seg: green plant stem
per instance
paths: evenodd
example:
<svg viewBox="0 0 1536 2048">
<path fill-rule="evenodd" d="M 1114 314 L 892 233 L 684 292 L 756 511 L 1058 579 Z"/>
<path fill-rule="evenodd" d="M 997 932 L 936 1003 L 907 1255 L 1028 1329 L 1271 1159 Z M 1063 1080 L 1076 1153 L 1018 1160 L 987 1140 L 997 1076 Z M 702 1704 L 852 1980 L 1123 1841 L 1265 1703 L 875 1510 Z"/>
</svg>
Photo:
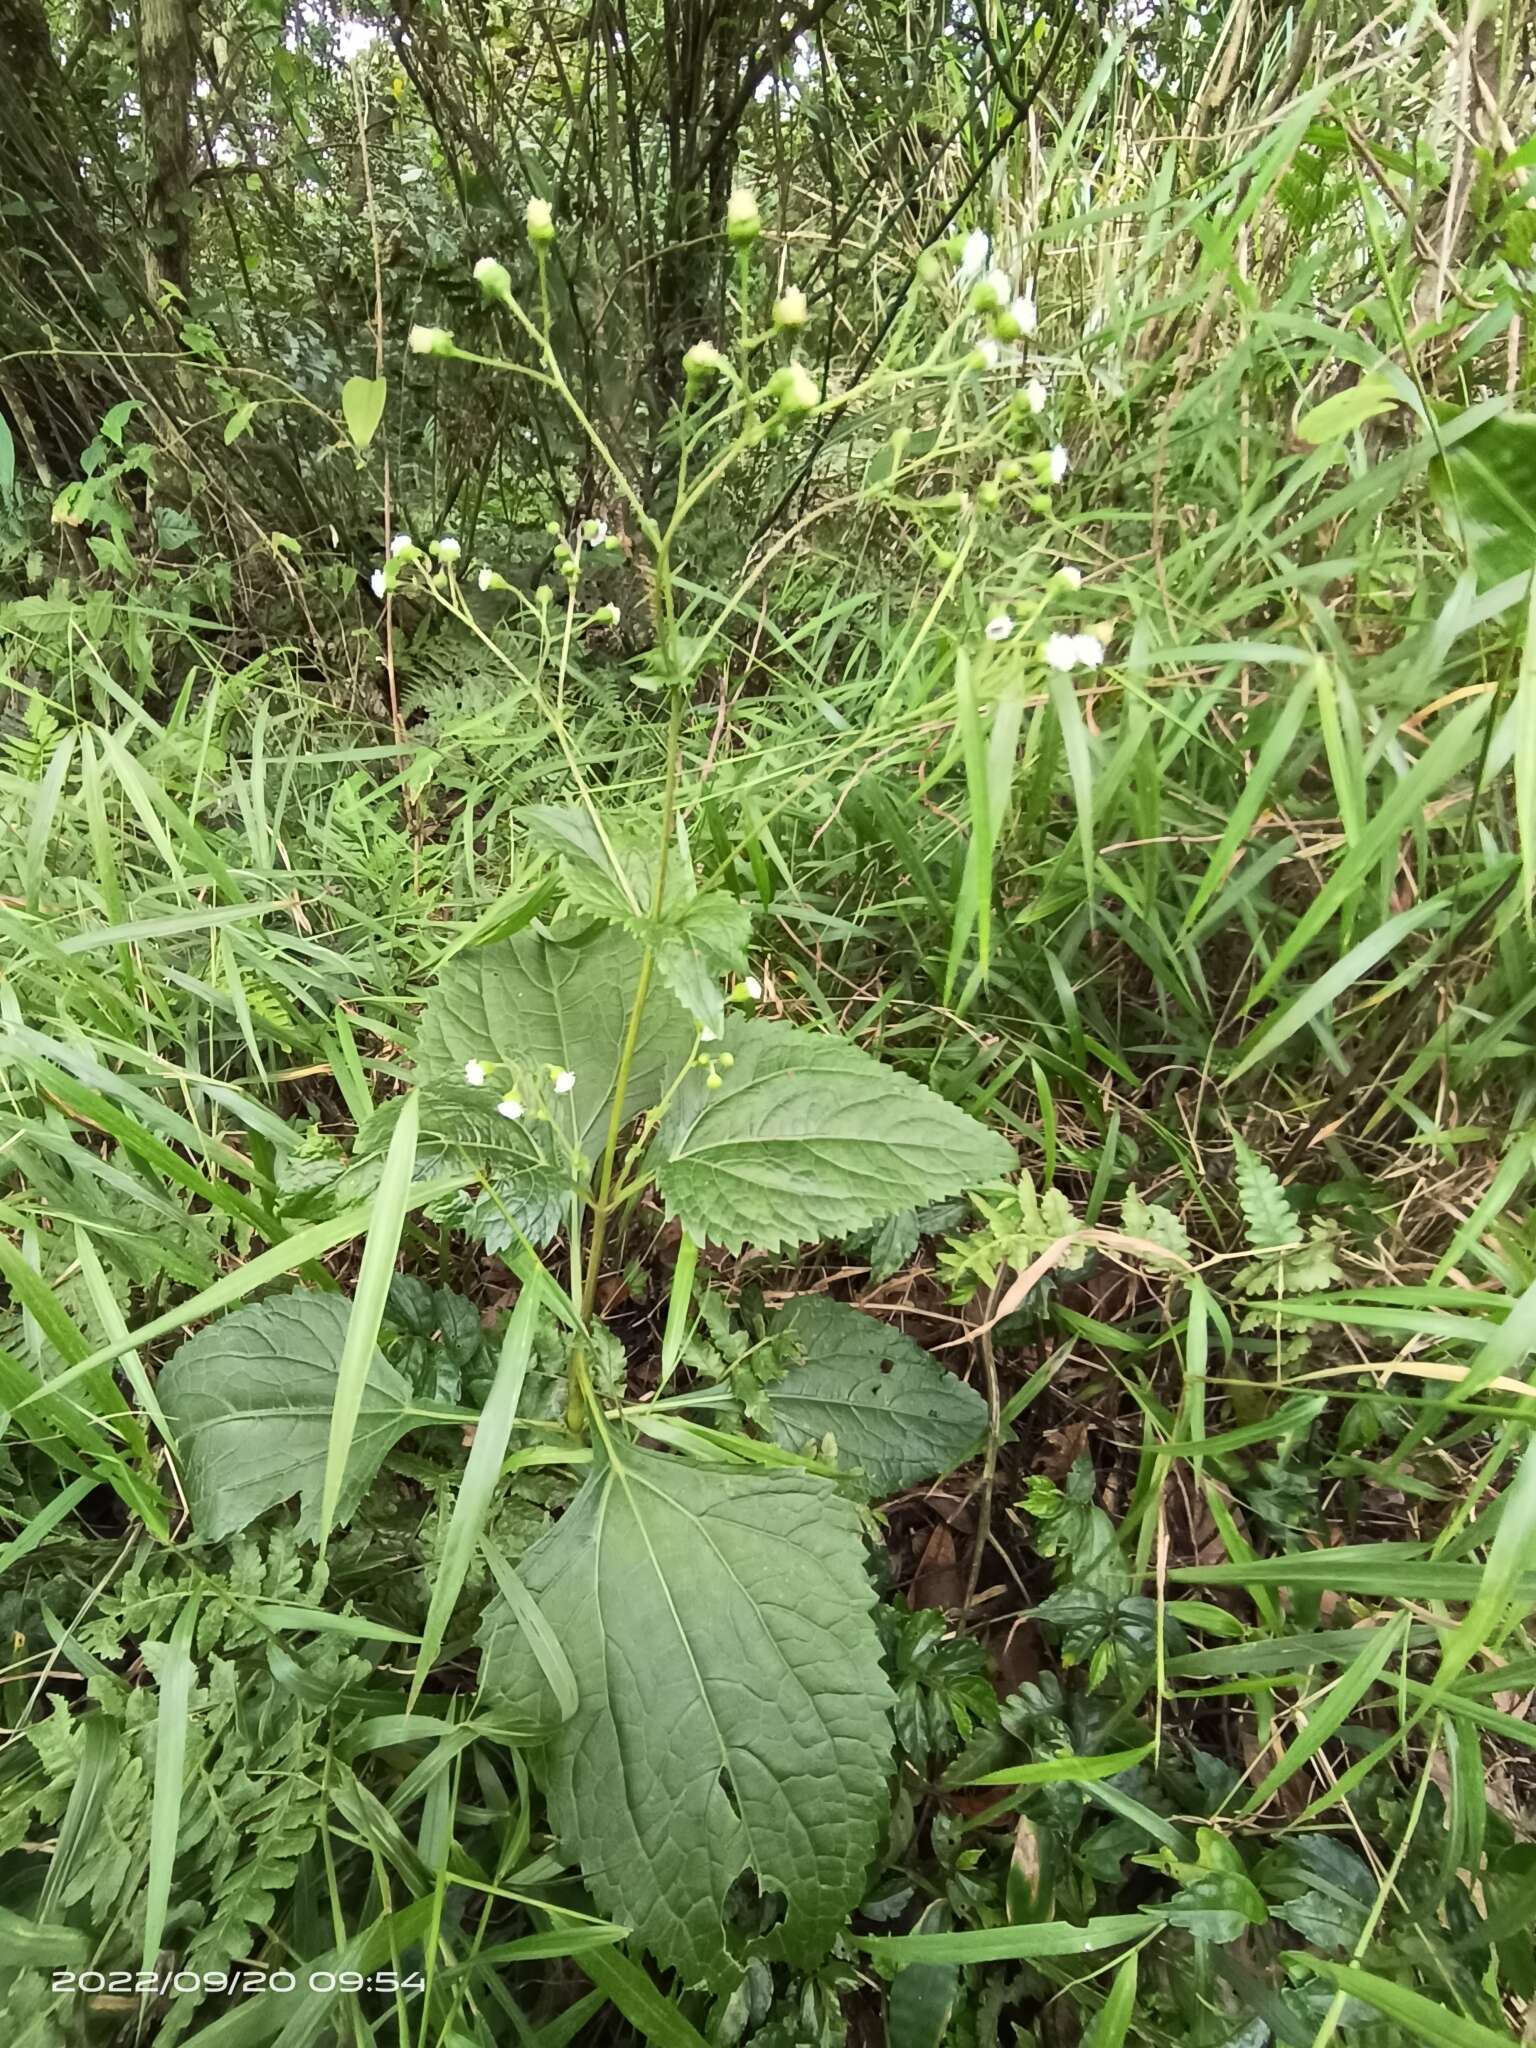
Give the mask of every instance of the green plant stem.
<svg viewBox="0 0 1536 2048">
<path fill-rule="evenodd" d="M 653 975 L 654 949 L 648 945 L 643 954 L 615 1081 L 615 1091 L 593 1209 L 593 1224 L 580 1305 L 583 1322 L 589 1324 L 593 1312 L 608 1221 L 615 1205 L 611 1189 L 628 1081 L 638 1041 L 640 1023 Z M 664 897 L 670 844 L 675 823 L 684 696 L 681 685 L 673 688 L 668 730 L 666 772 L 652 918 L 658 919 Z M 675 624 L 671 619 L 670 587 L 664 550 L 658 558 L 658 578 L 667 619 L 675 639 Z"/>
</svg>

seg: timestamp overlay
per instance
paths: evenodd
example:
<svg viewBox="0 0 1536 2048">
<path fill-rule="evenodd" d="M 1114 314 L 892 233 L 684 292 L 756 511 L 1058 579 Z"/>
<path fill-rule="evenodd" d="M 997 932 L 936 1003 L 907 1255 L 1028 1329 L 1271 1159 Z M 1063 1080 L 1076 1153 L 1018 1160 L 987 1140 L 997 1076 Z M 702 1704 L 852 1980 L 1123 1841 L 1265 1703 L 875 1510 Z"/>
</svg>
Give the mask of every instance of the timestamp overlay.
<svg viewBox="0 0 1536 2048">
<path fill-rule="evenodd" d="M 425 1988 L 420 1972 L 370 1971 L 302 1967 L 297 1970 L 248 1967 L 221 1971 L 115 1971 L 56 1969 L 49 1974 L 54 1992 L 74 1991 L 89 1996 L 131 1996 L 167 1998 L 180 1995 L 248 1997 L 265 1992 L 281 1994 L 305 1990 L 317 1994 L 419 1992 Z"/>
</svg>

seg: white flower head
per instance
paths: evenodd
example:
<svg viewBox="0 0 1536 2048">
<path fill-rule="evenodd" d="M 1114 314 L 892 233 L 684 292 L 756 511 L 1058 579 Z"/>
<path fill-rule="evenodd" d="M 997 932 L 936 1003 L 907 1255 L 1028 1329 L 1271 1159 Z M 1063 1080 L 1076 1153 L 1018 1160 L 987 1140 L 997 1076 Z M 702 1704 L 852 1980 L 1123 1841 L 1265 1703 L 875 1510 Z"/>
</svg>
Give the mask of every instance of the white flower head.
<svg viewBox="0 0 1536 2048">
<path fill-rule="evenodd" d="M 1074 565 L 1064 564 L 1057 568 L 1051 579 L 1052 584 L 1059 589 L 1079 590 L 1083 582 L 1082 571 Z"/>
<path fill-rule="evenodd" d="M 409 533 L 402 532 L 395 535 L 392 539 L 389 552 L 392 557 L 397 557 L 411 550 L 414 545 L 412 538 Z"/>
<path fill-rule="evenodd" d="M 973 288 L 970 297 L 973 308 L 979 312 L 997 312 L 1008 304 L 1013 295 L 1013 281 L 1004 270 L 995 267 L 986 271 Z"/>
<path fill-rule="evenodd" d="M 487 565 L 483 565 L 478 571 L 476 579 L 478 589 L 483 593 L 489 592 L 492 587 L 492 580 L 495 572 Z"/>
<path fill-rule="evenodd" d="M 1031 378 L 1024 388 L 1024 397 L 1029 410 L 1034 416 L 1042 413 L 1046 405 L 1048 396 L 1046 387 L 1039 378 Z"/>
<path fill-rule="evenodd" d="M 1015 297 L 1008 310 L 1010 320 L 1020 336 L 1029 337 L 1035 333 L 1038 325 L 1038 314 L 1036 304 L 1032 294 L 1025 292 Z"/>
<path fill-rule="evenodd" d="M 744 986 L 749 997 L 755 1001 L 761 999 L 763 991 L 760 980 L 749 973 L 744 979 Z"/>
<path fill-rule="evenodd" d="M 1050 452 L 1048 471 L 1050 482 L 1058 485 L 1067 474 L 1069 467 L 1069 459 L 1067 451 L 1061 444 L 1056 444 Z"/>
<path fill-rule="evenodd" d="M 971 353 L 974 366 L 979 370 L 992 371 L 998 369 L 1001 359 L 1001 352 L 998 342 L 990 337 L 983 337 L 975 345 Z"/>
<path fill-rule="evenodd" d="M 691 345 L 683 357 L 684 372 L 689 381 L 701 380 L 717 374 L 727 366 L 721 351 L 708 341 L 700 341 Z"/>
<path fill-rule="evenodd" d="M 615 626 L 619 624 L 621 615 L 619 605 L 609 602 L 598 608 L 593 614 L 593 624 Z"/>
<path fill-rule="evenodd" d="M 454 353 L 453 335 L 449 330 L 417 324 L 410 329 L 407 342 L 408 348 L 411 352 L 425 355 L 450 356 Z"/>
<path fill-rule="evenodd" d="M 524 1116 L 524 1105 L 514 1097 L 508 1095 L 497 1103 L 496 1108 L 499 1115 L 514 1123 Z"/>
<path fill-rule="evenodd" d="M 479 1087 L 484 1085 L 487 1077 L 486 1068 L 481 1062 L 471 1059 L 464 1064 L 464 1080 L 469 1086 Z"/>
<path fill-rule="evenodd" d="M 1058 633 L 1048 636 L 1042 647 L 1042 657 L 1047 666 L 1060 673 L 1070 673 L 1078 663 L 1078 648 L 1075 636 Z"/>
<path fill-rule="evenodd" d="M 581 530 L 582 538 L 588 546 L 597 547 L 605 544 L 609 536 L 609 528 L 607 522 L 600 518 L 591 518 L 583 522 Z"/>
<path fill-rule="evenodd" d="M 576 1076 L 572 1070 L 561 1070 L 555 1074 L 553 1085 L 555 1094 L 561 1096 L 571 1093 L 576 1083 Z"/>
<path fill-rule="evenodd" d="M 793 363 L 783 367 L 770 379 L 766 388 L 768 395 L 777 397 L 779 413 L 788 418 L 812 411 L 820 402 L 821 394 L 815 378 L 802 364 Z"/>
<path fill-rule="evenodd" d="M 1007 640 L 1014 632 L 1014 622 L 1010 614 L 1005 611 L 994 614 L 987 622 L 985 628 L 985 636 L 989 641 L 1000 642 Z"/>
<path fill-rule="evenodd" d="M 729 195 L 726 213 L 726 230 L 729 241 L 736 245 L 746 245 L 755 240 L 761 230 L 761 219 L 755 194 L 748 188 L 738 188 Z"/>
<path fill-rule="evenodd" d="M 433 551 L 441 562 L 450 565 L 458 561 L 462 552 L 460 542 L 454 536 L 443 536 L 434 545 Z"/>
<path fill-rule="evenodd" d="M 772 323 L 776 328 L 790 330 L 802 328 L 808 320 L 808 306 L 804 290 L 791 284 L 774 303 L 772 310 Z"/>
<path fill-rule="evenodd" d="M 370 586 L 375 597 L 381 601 L 386 597 L 386 579 L 382 569 L 375 569 L 370 579 Z"/>
<path fill-rule="evenodd" d="M 552 206 L 548 200 L 534 196 L 528 201 L 525 218 L 526 230 L 529 241 L 535 245 L 546 245 L 554 241 L 556 234 Z"/>
<path fill-rule="evenodd" d="M 1103 660 L 1103 646 L 1097 636 L 1091 633 L 1084 633 L 1072 637 L 1071 643 L 1077 664 L 1082 667 L 1097 668 Z"/>
<path fill-rule="evenodd" d="M 988 267 L 991 254 L 990 238 L 982 229 L 975 229 L 965 238 L 956 272 L 956 282 L 962 291 L 978 281 Z"/>
<path fill-rule="evenodd" d="M 473 276 L 486 298 L 509 308 L 513 305 L 510 274 L 504 265 L 492 256 L 484 256 L 474 265 Z"/>
</svg>

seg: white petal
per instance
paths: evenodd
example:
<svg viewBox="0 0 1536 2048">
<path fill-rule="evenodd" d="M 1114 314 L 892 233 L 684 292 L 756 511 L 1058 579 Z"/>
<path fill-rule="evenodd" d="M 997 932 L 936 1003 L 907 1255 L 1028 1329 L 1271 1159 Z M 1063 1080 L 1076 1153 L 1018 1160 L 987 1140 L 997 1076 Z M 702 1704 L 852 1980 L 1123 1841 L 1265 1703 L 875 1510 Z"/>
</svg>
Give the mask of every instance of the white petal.
<svg viewBox="0 0 1536 2048">
<path fill-rule="evenodd" d="M 398 556 L 414 545 L 411 536 L 407 533 L 400 533 L 395 535 L 391 543 L 390 552 L 392 556 Z"/>
<path fill-rule="evenodd" d="M 1003 613 L 995 616 L 988 621 L 985 628 L 985 635 L 988 640 L 998 642 L 1008 639 L 1014 630 L 1014 622 L 1010 615 Z"/>
<path fill-rule="evenodd" d="M 1072 643 L 1078 665 L 1095 669 L 1101 664 L 1103 657 L 1103 646 L 1095 635 L 1086 633 L 1073 637 Z"/>
<path fill-rule="evenodd" d="M 569 1093 L 575 1086 L 576 1077 L 571 1070 L 563 1070 L 556 1075 L 554 1082 L 554 1090 L 557 1095 L 564 1095 Z"/>
<path fill-rule="evenodd" d="M 514 1122 L 521 1119 L 524 1113 L 524 1106 L 514 1098 L 507 1097 L 497 1104 L 497 1113 L 508 1120 Z"/>
<path fill-rule="evenodd" d="M 371 588 L 375 597 L 382 601 L 386 594 L 385 576 L 382 570 L 374 570 L 370 580 Z"/>
<path fill-rule="evenodd" d="M 978 280 L 986 268 L 990 258 L 991 248 L 990 239 L 984 231 L 976 229 L 966 238 L 957 272 L 957 282 L 964 287 Z"/>
<path fill-rule="evenodd" d="M 762 995 L 762 986 L 759 979 L 751 975 L 747 975 L 743 980 L 748 996 L 754 1000 L 760 1000 Z"/>
<path fill-rule="evenodd" d="M 1039 378 L 1032 378 L 1025 387 L 1024 396 L 1031 412 L 1037 415 L 1044 410 L 1048 395 L 1046 388 Z"/>
<path fill-rule="evenodd" d="M 1057 444 L 1050 452 L 1050 479 L 1053 484 L 1061 482 L 1067 473 L 1069 466 L 1069 456 L 1064 446 Z"/>
<path fill-rule="evenodd" d="M 484 1085 L 486 1078 L 486 1070 L 480 1062 L 475 1060 L 471 1060 L 465 1063 L 464 1072 L 464 1079 L 467 1084 L 474 1087 L 479 1087 Z"/>
<path fill-rule="evenodd" d="M 1043 658 L 1047 666 L 1058 672 L 1069 673 L 1077 664 L 1077 649 L 1075 637 L 1063 634 L 1053 634 L 1045 641 L 1042 651 Z"/>
</svg>

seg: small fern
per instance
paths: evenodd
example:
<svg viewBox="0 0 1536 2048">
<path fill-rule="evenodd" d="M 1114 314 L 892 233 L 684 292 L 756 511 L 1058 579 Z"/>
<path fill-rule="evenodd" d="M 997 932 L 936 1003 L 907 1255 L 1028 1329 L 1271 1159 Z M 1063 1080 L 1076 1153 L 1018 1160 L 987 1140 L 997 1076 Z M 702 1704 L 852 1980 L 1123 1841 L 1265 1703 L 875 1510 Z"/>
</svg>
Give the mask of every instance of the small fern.
<svg viewBox="0 0 1536 2048">
<path fill-rule="evenodd" d="M 1246 1236 L 1250 1248 L 1261 1252 L 1294 1242 L 1301 1234 L 1296 1215 L 1278 1177 L 1270 1167 L 1249 1149 L 1240 1137 L 1234 1137 L 1235 1175 L 1238 1198 L 1247 1225 Z"/>
</svg>

